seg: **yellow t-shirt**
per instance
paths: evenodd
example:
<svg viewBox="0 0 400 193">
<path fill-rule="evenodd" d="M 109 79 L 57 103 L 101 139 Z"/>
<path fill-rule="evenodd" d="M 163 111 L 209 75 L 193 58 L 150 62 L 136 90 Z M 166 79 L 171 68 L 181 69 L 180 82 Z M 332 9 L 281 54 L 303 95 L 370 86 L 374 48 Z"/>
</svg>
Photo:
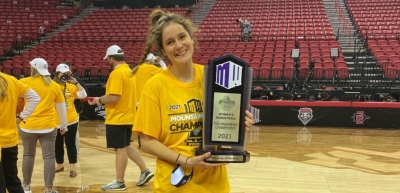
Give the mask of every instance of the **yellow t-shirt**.
<svg viewBox="0 0 400 193">
<path fill-rule="evenodd" d="M 105 104 L 106 119 L 104 123 L 114 125 L 133 125 L 136 109 L 136 85 L 135 76 L 132 76 L 131 70 L 127 64 L 121 64 L 114 69 L 110 74 L 106 86 L 106 95 L 114 94 L 120 96 L 119 100 L 114 104 Z"/>
<path fill-rule="evenodd" d="M 169 148 L 186 156 L 193 157 L 197 148 L 201 145 L 202 141 L 203 117 L 204 70 L 203 66 L 194 64 L 195 76 L 194 81 L 190 83 L 182 83 L 173 76 L 169 68 L 150 79 L 145 86 L 141 98 L 133 129 L 137 134 L 145 134 L 153 137 Z M 230 191 L 229 182 L 226 167 L 222 166 L 210 168 L 194 168 L 193 178 L 186 184 L 178 188 L 171 185 L 170 180 L 170 175 L 176 165 L 157 158 L 156 172 L 154 182 L 154 192 L 159 193 L 185 193 L 194 191 L 204 193 L 225 193 Z M 191 168 L 186 168 L 186 175 L 190 173 Z"/>
<path fill-rule="evenodd" d="M 49 86 L 45 86 L 45 82 L 43 77 L 28 77 L 19 80 L 29 86 L 40 96 L 41 100 L 32 114 L 29 118 L 25 120 L 25 123 L 21 122 L 20 124 L 20 128 L 30 130 L 40 130 L 56 128 L 55 115 L 56 114 L 55 103 L 61 103 L 65 101 L 59 85 L 52 80 Z"/>
<path fill-rule="evenodd" d="M 148 64 L 144 63 L 141 65 L 140 66 L 135 74 L 136 78 L 136 86 L 137 100 L 139 101 L 145 84 L 148 80 L 156 74 L 163 71 L 163 69 L 152 64 Z"/>
<path fill-rule="evenodd" d="M 0 72 L 0 76 L 6 80 L 8 85 L 6 90 L 7 96 L 4 100 L 0 101 L 0 139 L 1 147 L 10 147 L 14 146 L 18 144 L 18 134 L 16 122 L 16 114 L 15 114 L 17 106 L 18 101 L 18 97 L 23 97 L 30 89 L 28 85 L 24 84 L 13 77 Z M 0 84 L 0 87 L 4 85 Z M 1 82 L 1 78 L 0 81 Z"/>
<path fill-rule="evenodd" d="M 78 122 L 78 116 L 75 108 L 74 101 L 77 97 L 78 90 L 77 86 L 74 85 L 69 83 L 64 84 L 66 85 L 60 85 L 61 89 L 62 92 L 66 102 L 67 118 L 67 123 L 68 125 L 73 124 Z M 56 112 L 55 116 L 56 124 L 58 125 L 61 123 L 60 122 L 57 111 Z"/>
</svg>

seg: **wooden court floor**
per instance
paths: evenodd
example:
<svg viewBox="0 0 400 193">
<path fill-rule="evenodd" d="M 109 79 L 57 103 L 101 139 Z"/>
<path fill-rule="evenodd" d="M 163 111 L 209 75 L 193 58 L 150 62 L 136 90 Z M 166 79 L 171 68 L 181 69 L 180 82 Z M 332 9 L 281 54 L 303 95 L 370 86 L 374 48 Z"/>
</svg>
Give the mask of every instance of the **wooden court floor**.
<svg viewBox="0 0 400 193">
<path fill-rule="evenodd" d="M 251 154 L 250 162 L 243 164 L 227 164 L 231 186 L 231 193 L 341 193 L 400 193 L 400 130 L 333 128 L 307 127 L 260 126 L 254 126 L 246 137 L 246 148 Z M 115 176 L 114 162 L 115 158 L 113 150 L 105 148 L 105 128 L 103 122 L 89 121 L 80 121 L 80 150 L 77 168 L 77 178 L 70 178 L 67 164 L 65 172 L 57 173 L 54 183 L 55 187 L 60 193 L 101 192 L 100 186 L 114 180 Z M 145 193 L 152 192 L 153 180 L 141 187 L 136 187 L 135 184 L 139 177 L 139 168 L 131 161 L 128 166 L 125 178 L 128 190 L 121 192 L 138 193 Z M 43 163 L 39 146 L 37 152 L 32 184 L 33 193 L 43 192 Z M 142 152 L 145 161 L 151 170 L 155 171 L 155 157 Z M 19 163 L 21 172 L 22 158 L 22 146 L 20 146 Z M 132 144 L 137 147 L 137 140 Z"/>
</svg>

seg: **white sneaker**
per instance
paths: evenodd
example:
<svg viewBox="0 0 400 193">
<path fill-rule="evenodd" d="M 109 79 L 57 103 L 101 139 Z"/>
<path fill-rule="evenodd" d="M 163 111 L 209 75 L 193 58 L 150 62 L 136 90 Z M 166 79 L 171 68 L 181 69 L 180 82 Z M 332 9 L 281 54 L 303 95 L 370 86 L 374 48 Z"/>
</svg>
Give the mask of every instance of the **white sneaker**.
<svg viewBox="0 0 400 193">
<path fill-rule="evenodd" d="M 30 185 L 25 185 L 27 186 L 23 185 L 22 186 L 22 187 L 24 191 L 24 193 L 32 193 Z"/>
<path fill-rule="evenodd" d="M 124 182 L 119 182 L 116 180 L 113 181 L 105 185 L 101 186 L 101 189 L 104 191 L 119 191 L 126 190 L 126 186 Z"/>
<path fill-rule="evenodd" d="M 150 179 L 154 177 L 154 173 L 152 173 L 148 168 L 147 170 L 141 173 L 139 181 L 136 184 L 136 186 L 141 186 L 148 182 Z"/>
</svg>

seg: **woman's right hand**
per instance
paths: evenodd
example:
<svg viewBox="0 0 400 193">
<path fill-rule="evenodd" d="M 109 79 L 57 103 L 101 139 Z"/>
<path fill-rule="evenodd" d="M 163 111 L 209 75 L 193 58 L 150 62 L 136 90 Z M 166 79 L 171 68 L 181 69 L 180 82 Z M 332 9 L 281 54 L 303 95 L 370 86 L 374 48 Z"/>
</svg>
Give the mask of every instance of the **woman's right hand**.
<svg viewBox="0 0 400 193">
<path fill-rule="evenodd" d="M 196 167 L 209 168 L 218 166 L 227 165 L 227 163 L 208 163 L 204 161 L 205 159 L 210 157 L 212 153 L 208 152 L 201 155 L 189 158 L 188 160 L 187 158 L 187 163 L 184 163 L 186 164 L 181 166 L 194 167 Z"/>
<path fill-rule="evenodd" d="M 63 135 L 67 132 L 67 129 L 65 128 L 60 128 L 60 132 L 62 136 Z"/>
</svg>

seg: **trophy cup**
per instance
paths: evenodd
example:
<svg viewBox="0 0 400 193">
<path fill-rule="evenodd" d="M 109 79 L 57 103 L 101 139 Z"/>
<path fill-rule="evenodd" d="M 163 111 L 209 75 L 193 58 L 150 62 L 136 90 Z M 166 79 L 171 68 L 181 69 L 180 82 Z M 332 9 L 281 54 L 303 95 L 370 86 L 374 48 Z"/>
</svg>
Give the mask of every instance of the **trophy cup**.
<svg viewBox="0 0 400 193">
<path fill-rule="evenodd" d="M 211 163 L 244 163 L 250 161 L 250 154 L 244 150 L 245 132 L 245 110 L 249 109 L 249 103 L 251 92 L 252 77 L 253 71 L 248 65 L 248 63 L 230 54 L 211 60 L 204 70 L 205 85 L 205 89 L 203 125 L 203 135 L 202 146 L 196 150 L 196 155 L 200 155 L 211 151 L 211 156 L 204 161 Z"/>
</svg>

